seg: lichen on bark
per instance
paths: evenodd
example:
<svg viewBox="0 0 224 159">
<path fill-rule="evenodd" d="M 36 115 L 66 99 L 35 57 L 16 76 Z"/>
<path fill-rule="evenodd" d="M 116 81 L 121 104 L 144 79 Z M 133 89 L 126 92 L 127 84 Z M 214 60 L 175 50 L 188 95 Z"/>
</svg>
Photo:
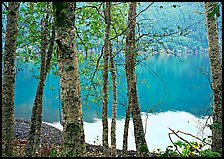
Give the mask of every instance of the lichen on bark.
<svg viewBox="0 0 224 159">
<path fill-rule="evenodd" d="M 20 3 L 21 2 L 8 2 L 8 7 L 7 9 L 9 12 L 7 16 L 6 34 L 5 39 L 5 43 L 3 55 L 4 66 L 3 71 L 3 76 L 2 97 L 2 156 L 5 157 L 11 157 L 14 155 L 13 152 L 14 129 L 14 92 L 15 76 L 15 72 L 14 67 L 15 67 L 16 45 L 16 38 L 18 31 L 17 29 L 18 25 L 18 10 Z"/>
<path fill-rule="evenodd" d="M 212 87 L 214 99 L 213 114 L 213 118 L 212 139 L 212 145 L 211 147 L 213 151 L 223 152 L 222 151 L 222 101 L 222 64 L 220 52 L 220 45 L 218 35 L 218 28 L 216 20 L 216 15 L 212 16 L 210 16 L 211 11 L 212 12 L 215 5 L 215 2 L 205 2 L 206 23 L 208 36 L 208 51 L 210 63 L 210 68 L 212 76 Z M 215 124 L 220 126 L 214 126 Z"/>
<path fill-rule="evenodd" d="M 61 100 L 63 101 L 62 110 L 63 140 L 64 138 L 64 152 L 66 156 L 70 157 L 74 156 L 79 157 L 85 156 L 86 152 L 85 138 L 83 125 L 82 108 L 80 86 L 80 82 L 78 68 L 78 60 L 76 48 L 75 20 L 75 14 L 76 2 L 62 2 L 64 7 L 60 8 L 58 6 L 61 2 L 55 2 L 54 1 L 56 21 L 55 23 L 57 36 L 56 39 L 58 56 L 59 58 L 58 63 L 59 67 L 61 95 Z M 64 25 L 59 24 L 64 21 Z"/>
<path fill-rule="evenodd" d="M 125 61 L 125 68 L 127 81 L 128 89 L 128 101 L 132 116 L 133 120 L 134 130 L 135 141 L 137 153 L 138 156 L 143 156 L 148 153 L 148 148 L 146 143 L 145 136 L 143 128 L 143 125 L 140 112 L 140 107 L 138 102 L 138 98 L 136 84 L 135 65 L 136 61 L 135 52 L 135 42 L 136 44 L 135 37 L 136 17 L 136 2 L 130 2 L 129 6 L 128 17 L 128 24 L 129 28 L 127 29 L 126 40 Z M 142 145 L 144 145 L 145 152 L 142 152 Z"/>
<path fill-rule="evenodd" d="M 103 57 L 104 63 L 103 68 L 102 79 L 103 77 L 102 95 L 102 123 L 103 129 L 102 140 L 104 151 L 104 156 L 109 156 L 109 152 L 108 135 L 108 67 L 109 49 L 109 39 L 111 18 L 110 15 L 111 2 L 105 2 L 106 4 L 105 19 L 106 27 L 105 31 L 104 48 Z"/>
</svg>

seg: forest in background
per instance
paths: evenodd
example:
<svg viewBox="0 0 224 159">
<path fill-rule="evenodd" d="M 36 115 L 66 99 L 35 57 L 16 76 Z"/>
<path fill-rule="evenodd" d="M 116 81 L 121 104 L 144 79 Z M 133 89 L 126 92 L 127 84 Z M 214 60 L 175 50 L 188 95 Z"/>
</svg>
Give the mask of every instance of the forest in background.
<svg viewBox="0 0 224 159">
<path fill-rule="evenodd" d="M 35 63 L 40 73 L 37 77 L 40 80 L 35 100 L 32 118 L 33 129 L 31 129 L 30 138 L 29 146 L 36 150 L 39 141 L 38 136 L 35 131 L 40 128 L 41 118 L 41 103 L 43 91 L 44 83 L 48 71 L 54 71 L 54 74 L 60 74 L 61 78 L 65 77 L 66 82 L 61 81 L 61 87 L 69 89 L 68 82 L 69 81 L 74 84 L 74 90 L 80 81 L 76 77 L 73 82 L 69 77 L 73 74 L 84 75 L 81 81 L 84 82 L 80 86 L 81 90 L 93 90 L 93 95 L 96 95 L 96 103 L 104 104 L 103 111 L 108 109 L 106 108 L 108 96 L 107 93 L 108 76 L 106 72 L 111 71 L 112 78 L 116 78 L 113 75 L 116 70 L 113 66 L 112 61 L 107 61 L 114 59 L 115 65 L 122 65 L 126 71 L 126 75 L 129 94 L 134 93 L 129 105 L 136 106 L 132 113 L 132 117 L 137 120 L 137 124 L 135 133 L 136 139 L 137 152 L 141 155 L 148 152 L 147 146 L 144 142 L 143 131 L 141 127 L 141 121 L 139 117 L 139 106 L 137 96 L 135 73 L 135 64 L 144 60 L 153 55 L 164 53 L 171 54 L 178 57 L 184 54 L 198 53 L 206 54 L 208 46 L 208 41 L 205 24 L 205 19 L 203 3 L 171 3 L 137 3 L 137 12 L 134 16 L 130 8 L 136 4 L 120 3 L 105 4 L 99 2 L 81 3 L 77 3 L 73 14 L 66 3 L 59 4 L 55 3 L 54 8 L 51 3 L 43 2 L 39 3 L 21 3 L 17 9 L 19 13 L 18 20 L 18 34 L 15 34 L 16 38 L 16 55 L 12 56 L 18 61 Z M 3 4 L 3 15 L 2 22 L 3 24 L 2 33 L 3 44 L 6 43 L 6 16 L 14 13 L 8 9 Z M 72 48 L 73 45 L 77 46 L 77 53 L 74 55 L 77 56 L 78 62 L 73 61 L 67 56 L 59 52 L 67 52 L 69 55 L 71 51 L 66 50 L 68 46 Z M 72 114 L 74 110 L 78 114 L 77 119 L 80 119 L 80 100 L 73 101 L 75 109 L 70 112 L 63 110 L 64 115 Z M 218 21 L 219 41 L 221 45 L 221 29 L 222 27 L 221 18 L 217 18 Z M 104 136 L 104 152 L 107 157 L 108 154 L 108 143 L 105 143 L 109 136 Z M 182 18 L 184 11 L 198 11 L 195 13 L 189 14 L 189 18 Z M 220 5 L 214 5 L 215 10 L 209 13 L 215 15 L 222 13 L 218 10 Z M 78 63 L 85 64 L 84 70 L 77 71 L 78 67 Z M 72 94 L 76 96 L 80 99 L 80 90 L 78 89 Z M 116 84 L 113 79 L 113 86 L 112 90 L 116 93 Z M 70 143 L 66 150 L 70 152 L 71 146 L 75 143 Z M 179 25 L 180 19 L 184 21 L 185 26 Z M 58 63 L 60 68 L 66 72 L 58 72 Z M 64 99 L 67 96 L 62 97 L 62 107 L 64 104 Z M 75 19 L 75 25 L 71 24 L 72 19 Z M 105 135 L 108 128 L 104 127 Z M 90 91 L 85 96 L 92 95 Z M 72 102 L 66 99 L 68 105 Z M 67 41 L 67 38 L 76 39 Z M 2 50 L 7 49 L 5 44 Z M 56 39 L 54 28 L 56 26 Z M 63 46 L 60 38 L 64 40 Z M 103 75 L 98 70 L 103 70 Z M 78 140 L 82 141 L 83 135 Z M 137 23 L 133 22 L 133 16 Z M 199 5 L 203 7 L 198 10 Z M 16 68 L 18 71 L 23 68 Z M 65 15 L 69 20 L 65 20 Z M 126 114 L 130 114 L 129 109 Z M 126 119 L 131 118 L 126 115 Z M 138 141 L 138 136 L 142 139 Z M 74 108 L 67 107 L 69 110 Z M 36 108 L 38 111 L 34 114 Z M 75 151 L 84 151 L 84 149 Z M 69 64 L 73 63 L 74 67 Z M 31 151 L 26 154 L 30 155 Z M 167 18 L 167 14 L 171 14 Z M 130 16 L 129 20 L 126 16 Z M 74 41 L 72 45 L 70 41 Z M 112 117 L 116 118 L 116 114 Z M 91 65 L 88 64 L 91 60 Z M 66 124 L 66 117 L 64 121 Z M 4 94 L 3 97 L 8 95 Z M 3 62 L 7 60 L 3 59 Z M 63 88 L 61 93 L 63 94 Z"/>
</svg>

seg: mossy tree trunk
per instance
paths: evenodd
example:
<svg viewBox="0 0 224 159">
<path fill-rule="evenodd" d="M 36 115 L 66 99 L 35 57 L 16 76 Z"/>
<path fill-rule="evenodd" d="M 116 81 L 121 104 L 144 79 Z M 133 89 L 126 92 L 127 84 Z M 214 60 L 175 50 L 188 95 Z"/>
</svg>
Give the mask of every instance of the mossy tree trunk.
<svg viewBox="0 0 224 159">
<path fill-rule="evenodd" d="M 52 35 L 50 41 L 50 45 L 47 53 L 46 54 L 47 40 L 47 36 L 48 32 L 47 29 L 48 23 L 48 19 L 47 17 L 42 19 L 42 32 L 41 53 L 40 51 L 41 56 L 41 60 L 40 77 L 38 84 L 38 88 L 37 89 L 33 107 L 32 111 L 31 124 L 30 129 L 28 141 L 29 139 L 29 141 L 26 147 L 26 152 L 25 156 L 32 157 L 30 156 L 35 156 L 35 152 L 37 151 L 40 144 L 41 143 L 40 138 L 41 134 L 42 118 L 42 111 L 43 95 L 45 82 L 47 74 L 50 69 L 50 63 L 52 56 L 54 44 L 55 36 L 55 32 L 54 27 L 53 25 L 52 31 Z"/>
<path fill-rule="evenodd" d="M 136 63 L 135 48 L 136 43 L 135 38 L 136 17 L 136 2 L 130 2 L 128 14 L 128 24 L 129 28 L 127 29 L 126 40 L 125 62 L 126 75 L 128 88 L 128 98 L 130 106 L 132 117 L 133 118 L 134 130 L 135 141 L 137 153 L 138 156 L 142 156 L 147 153 L 148 153 L 148 148 L 146 143 L 145 136 L 143 128 L 143 125 L 140 112 L 140 107 L 138 102 L 138 98 L 136 85 L 135 64 Z"/>
<path fill-rule="evenodd" d="M 86 152 L 85 138 L 83 125 L 82 108 L 80 87 L 80 83 L 78 67 L 78 60 L 76 48 L 75 23 L 75 14 L 76 2 L 54 2 L 53 5 L 54 5 L 56 22 L 56 34 L 57 50 L 59 58 L 58 64 L 59 66 L 60 81 L 62 110 L 62 117 L 64 148 L 64 153 L 69 157 L 74 156 L 78 157 L 79 156 L 85 156 Z"/>
<path fill-rule="evenodd" d="M 117 108 L 117 92 L 116 77 L 116 73 L 114 64 L 114 60 L 113 57 L 114 59 L 112 52 L 112 43 L 110 43 L 109 51 L 110 59 L 110 70 L 112 78 L 113 96 L 112 110 L 112 114 L 111 131 L 111 147 L 112 151 L 111 154 L 112 156 L 116 156 L 117 153 L 116 148 L 116 116 L 117 112 L 116 114 Z"/>
<path fill-rule="evenodd" d="M 103 57 L 104 61 L 102 77 L 103 81 L 102 94 L 102 123 L 103 129 L 102 140 L 104 151 L 104 156 L 109 156 L 109 152 L 108 137 L 108 66 L 109 48 L 109 39 L 110 31 L 111 15 L 110 10 L 111 6 L 111 2 L 106 2 L 105 19 L 106 26 L 104 44 L 104 48 Z"/>
<path fill-rule="evenodd" d="M 205 2 L 206 23 L 208 36 L 208 51 L 210 62 L 210 68 L 212 76 L 212 87 L 214 98 L 213 115 L 212 136 L 212 150 L 215 151 L 221 152 L 222 150 L 222 64 L 220 52 L 220 45 L 218 37 L 218 28 L 216 20 L 216 15 L 210 17 L 210 13 L 214 10 L 215 6 L 215 2 Z"/>
<path fill-rule="evenodd" d="M 5 157 L 9 157 L 13 156 L 13 151 L 14 129 L 14 92 L 15 76 L 15 72 L 14 67 L 15 67 L 16 45 L 16 39 L 18 31 L 17 26 L 18 28 L 18 10 L 20 3 L 21 2 L 8 2 L 8 6 L 7 8 L 8 12 L 7 19 L 6 34 L 5 39 L 5 43 L 3 55 L 4 65 L 3 73 L 2 102 L 2 156 Z"/>
</svg>

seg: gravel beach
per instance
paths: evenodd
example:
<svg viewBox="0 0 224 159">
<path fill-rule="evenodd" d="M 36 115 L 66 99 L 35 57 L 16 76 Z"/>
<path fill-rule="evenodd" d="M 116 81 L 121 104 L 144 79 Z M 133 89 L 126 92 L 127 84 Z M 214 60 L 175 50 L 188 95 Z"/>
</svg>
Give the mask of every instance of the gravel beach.
<svg viewBox="0 0 224 159">
<path fill-rule="evenodd" d="M 62 135 L 62 131 L 52 126 L 42 123 L 41 139 L 41 143 L 44 144 L 55 145 L 59 145 L 59 146 L 63 144 Z M 30 125 L 30 121 L 22 119 L 15 119 L 15 138 L 18 139 L 23 140 L 27 140 L 28 138 Z M 100 145 L 94 145 L 86 143 L 87 152 L 87 156 L 92 157 L 98 157 L 102 156 L 103 151 L 103 147 Z M 128 157 L 136 157 L 136 152 L 132 150 L 128 152 Z M 122 157 L 122 152 L 121 150 L 117 150 L 117 157 Z M 153 154 L 149 156 L 151 157 L 154 156 Z"/>
<path fill-rule="evenodd" d="M 63 144 L 62 135 L 62 131 L 54 127 L 44 123 L 42 123 L 41 138 L 41 142 L 42 144 L 57 145 L 61 145 Z M 22 119 L 15 119 L 15 130 L 14 128 L 15 138 L 18 139 L 23 140 L 27 140 L 28 138 L 30 126 L 30 121 Z M 87 149 L 87 156 L 101 156 L 103 151 L 103 147 L 100 145 L 93 145 L 86 143 Z M 135 153 L 135 151 L 130 151 L 129 153 L 130 155 L 128 156 L 136 156 Z M 121 156 L 122 155 L 121 151 L 119 151 L 117 156 Z"/>
<path fill-rule="evenodd" d="M 41 136 L 42 143 L 54 144 L 58 144 L 59 145 L 63 144 L 62 137 L 62 132 L 58 129 L 49 125 L 42 123 L 42 127 Z M 18 139 L 28 139 L 29 132 L 30 126 L 30 121 L 22 119 L 15 119 L 15 130 L 14 128 L 15 138 Z"/>
</svg>

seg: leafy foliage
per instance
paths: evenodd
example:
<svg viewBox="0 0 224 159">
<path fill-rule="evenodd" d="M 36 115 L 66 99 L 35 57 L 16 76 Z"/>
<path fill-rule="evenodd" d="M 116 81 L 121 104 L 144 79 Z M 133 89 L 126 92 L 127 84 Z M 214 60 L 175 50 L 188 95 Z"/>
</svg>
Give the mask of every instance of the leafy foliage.
<svg viewBox="0 0 224 159">
<path fill-rule="evenodd" d="M 203 10 L 203 3 L 180 3 L 176 2 L 171 4 L 159 2 L 154 5 L 137 17 L 136 37 L 137 45 L 137 49 L 135 55 L 139 62 L 148 58 L 147 57 L 158 53 L 165 52 L 169 53 L 174 52 L 184 53 L 195 52 L 204 52 L 207 47 L 207 40 L 206 29 L 204 25 L 205 20 L 203 15 L 194 12 L 197 10 Z M 105 25 L 104 12 L 105 7 L 102 2 L 77 2 L 76 18 L 77 48 L 78 52 L 80 79 L 81 77 L 81 87 L 84 106 L 91 109 L 93 104 L 101 105 L 101 85 L 102 81 L 101 76 L 101 72 L 103 65 L 100 55 L 103 49 L 103 45 Z M 24 63 L 33 63 L 35 67 L 39 68 L 40 66 L 41 27 L 41 20 L 45 13 L 43 8 L 48 7 L 51 15 L 48 19 L 49 23 L 48 28 L 49 33 L 48 38 L 49 39 L 52 26 L 54 20 L 53 15 L 58 13 L 53 13 L 52 3 L 48 2 L 21 2 L 19 10 L 19 22 L 17 44 L 17 61 Z M 124 67 L 124 57 L 125 35 L 127 15 L 127 3 L 117 3 L 113 2 L 112 11 L 112 18 L 110 35 L 113 39 L 113 51 L 119 72 L 117 80 L 119 85 L 123 85 L 124 78 L 119 74 L 123 73 L 121 69 Z M 199 143 L 195 142 L 185 143 L 178 140 L 174 145 L 181 150 L 180 154 L 173 146 L 168 146 L 162 156 L 167 157 L 177 156 L 182 157 L 198 156 L 205 157 L 217 157 L 221 155 L 208 149 L 202 150 Z M 51 63 L 51 74 L 58 75 L 56 44 L 55 46 Z M 216 2 L 210 11 L 209 17 L 217 16 L 221 16 L 221 4 Z M 138 12 L 144 9 L 150 3 L 141 3 L 138 7 Z M 63 156 L 63 154 L 58 154 L 56 150 L 52 148 L 51 156 L 56 157 Z M 3 12 L 2 24 L 6 23 L 5 17 L 8 13 L 5 9 Z M 222 125 L 214 123 L 209 128 L 220 128 Z M 2 31 L 3 43 L 4 45 L 5 26 L 3 24 Z M 140 82 L 147 85 L 145 79 L 139 79 Z M 140 151 L 145 152 L 145 146 L 143 145 Z M 220 25 L 220 19 L 216 19 L 221 29 L 222 23 Z M 67 71 L 71 70 L 73 66 L 68 66 Z M 126 91 L 123 86 L 119 91 Z M 61 2 L 62 5 L 54 7 L 63 7 L 64 3 Z M 93 73 L 97 66 L 96 74 Z M 37 79 L 39 75 L 34 74 Z M 31 69 L 34 73 L 36 69 Z M 109 91 L 112 89 L 109 86 Z"/>
<path fill-rule="evenodd" d="M 194 142 L 189 142 L 189 144 L 186 143 L 179 140 L 176 142 L 174 142 L 174 146 L 169 146 L 167 147 L 165 152 L 161 152 L 161 157 L 221 157 L 221 154 L 217 153 L 219 152 L 214 152 L 210 149 L 202 149 L 203 145 L 202 143 Z M 174 148 L 175 146 L 175 150 Z"/>
<path fill-rule="evenodd" d="M 209 12 L 211 13 L 208 14 L 208 18 L 212 17 L 216 15 L 218 18 L 220 15 L 220 4 L 219 3 L 215 3 L 212 8 L 210 8 Z"/>
</svg>

